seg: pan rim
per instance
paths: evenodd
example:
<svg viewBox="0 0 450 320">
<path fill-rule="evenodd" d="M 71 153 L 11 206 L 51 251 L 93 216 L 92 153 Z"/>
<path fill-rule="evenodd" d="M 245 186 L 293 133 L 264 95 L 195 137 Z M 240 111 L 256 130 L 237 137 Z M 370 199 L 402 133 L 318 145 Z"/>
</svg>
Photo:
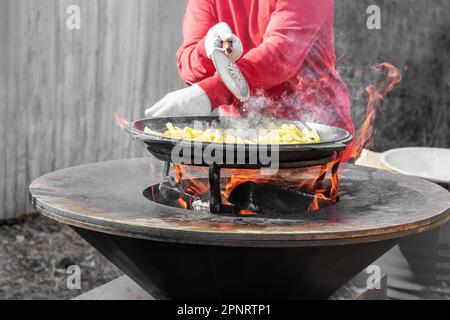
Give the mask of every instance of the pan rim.
<svg viewBox="0 0 450 320">
<path fill-rule="evenodd" d="M 187 140 L 176 139 L 167 137 L 162 137 L 146 133 L 136 127 L 136 124 L 151 120 L 155 121 L 165 119 L 174 119 L 176 118 L 188 120 L 190 119 L 195 120 L 200 120 L 203 118 L 212 120 L 217 119 L 231 119 L 234 117 L 227 117 L 207 116 L 205 117 L 168 117 L 148 118 L 144 118 L 132 121 L 123 129 L 137 139 L 143 142 L 152 142 L 171 143 L 175 145 L 183 144 L 182 145 L 200 146 L 204 147 L 209 146 L 219 148 L 222 146 L 234 146 L 240 148 L 257 147 L 265 144 L 233 143 L 223 143 Z M 309 125 L 317 125 L 340 131 L 344 133 L 342 138 L 338 139 L 313 143 L 301 144 L 266 144 L 267 146 L 276 145 L 281 147 L 285 150 L 294 149 L 298 151 L 298 149 L 315 149 L 322 147 L 337 145 L 342 145 L 344 146 L 348 144 L 353 140 L 353 136 L 345 129 L 324 124 L 312 122 L 306 122 L 299 120 L 282 120 L 294 123 L 299 122 Z"/>
</svg>

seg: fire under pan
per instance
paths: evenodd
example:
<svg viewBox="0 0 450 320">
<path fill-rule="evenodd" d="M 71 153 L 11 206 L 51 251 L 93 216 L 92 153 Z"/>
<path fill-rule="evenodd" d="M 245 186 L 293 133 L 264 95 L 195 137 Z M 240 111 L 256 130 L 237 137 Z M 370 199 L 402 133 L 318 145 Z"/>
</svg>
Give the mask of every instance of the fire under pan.
<svg viewBox="0 0 450 320">
<path fill-rule="evenodd" d="M 271 120 L 270 125 L 262 119 L 249 119 L 230 117 L 212 117 L 170 117 L 145 119 L 132 122 L 125 129 L 134 139 L 144 142 L 150 153 L 160 160 L 165 161 L 167 166 L 163 170 L 167 179 L 169 175 L 169 168 L 173 159 L 173 152 L 183 154 L 180 164 L 208 167 L 209 193 L 209 212 L 216 214 L 235 214 L 239 215 L 243 208 L 235 205 L 223 203 L 220 188 L 221 172 L 224 168 L 247 169 L 259 169 L 267 166 L 261 156 L 266 151 L 277 154 L 279 168 L 304 168 L 321 165 L 325 169 L 329 163 L 333 162 L 333 166 L 330 170 L 338 187 L 338 170 L 342 152 L 353 139 L 350 133 L 343 129 L 316 123 L 310 123 L 299 121 L 277 120 Z M 145 128 L 161 133 L 169 122 L 181 127 L 204 127 L 224 130 L 231 128 L 262 129 L 266 129 L 271 125 L 278 127 L 288 124 L 300 128 L 305 128 L 316 131 L 321 138 L 321 142 L 303 144 L 286 144 L 274 145 L 219 143 L 209 143 L 198 141 L 180 140 L 152 134 L 146 134 Z M 211 163 L 204 158 L 207 149 L 214 150 L 215 161 Z M 323 189 L 322 182 L 326 174 L 326 170 L 318 176 L 316 190 Z M 338 189 L 328 205 L 338 201 Z M 331 186 L 326 192 L 328 198 L 335 189 Z M 231 160 L 227 158 L 232 155 Z"/>
<path fill-rule="evenodd" d="M 224 169 L 216 165 L 211 165 L 210 168 L 178 165 L 172 171 L 168 162 L 165 167 L 162 182 L 148 187 L 143 193 L 147 199 L 168 206 L 221 215 L 264 215 L 264 217 L 274 217 L 290 213 L 297 214 L 301 212 L 312 211 L 334 205 L 339 199 L 339 184 L 338 169 L 341 161 L 336 161 L 332 166 L 327 163 L 333 162 L 333 157 L 325 159 L 327 164 L 312 165 L 312 162 L 296 163 L 294 168 L 280 169 L 269 177 L 260 174 L 260 170 L 250 169 L 243 170 L 232 168 Z M 225 178 L 220 174 L 225 170 Z M 202 178 L 207 175 L 207 179 Z M 317 190 L 319 195 L 315 195 Z"/>
<path fill-rule="evenodd" d="M 160 299 L 322 299 L 327 297 L 397 243 L 400 238 L 432 229 L 443 224 L 449 219 L 450 196 L 446 190 L 423 180 L 373 169 L 346 165 L 342 166 L 340 200 L 336 205 L 319 211 L 285 215 L 281 217 L 248 217 L 215 215 L 166 206 L 150 201 L 143 196 L 143 190 L 162 181 L 163 162 L 148 158 L 104 162 L 65 169 L 43 176 L 32 183 L 30 187 L 32 205 L 42 214 L 70 226 L 153 296 Z"/>
</svg>

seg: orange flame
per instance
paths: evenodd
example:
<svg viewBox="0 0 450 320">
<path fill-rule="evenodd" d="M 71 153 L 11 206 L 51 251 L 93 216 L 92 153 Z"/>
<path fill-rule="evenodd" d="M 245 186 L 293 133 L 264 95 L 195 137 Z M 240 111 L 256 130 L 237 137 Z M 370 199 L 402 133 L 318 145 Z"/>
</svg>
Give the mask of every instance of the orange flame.
<svg viewBox="0 0 450 320">
<path fill-rule="evenodd" d="M 209 187 L 208 183 L 206 183 L 196 178 L 194 173 L 191 171 L 195 171 L 191 167 L 178 164 L 174 166 L 175 177 L 175 181 L 183 186 L 183 187 L 189 194 L 198 195 L 202 195 L 209 192 Z M 208 168 L 203 168 L 196 168 L 198 171 L 206 173 Z"/>
<path fill-rule="evenodd" d="M 228 199 L 234 188 L 243 183 L 249 181 L 262 185 L 266 184 L 277 185 L 294 190 L 305 188 L 314 193 L 314 198 L 308 210 L 315 211 L 320 209 L 321 200 L 336 202 L 338 198 L 339 182 L 337 172 L 333 172 L 331 180 L 331 186 L 327 188 L 322 187 L 322 180 L 324 180 L 326 175 L 340 159 L 336 156 L 333 161 L 319 168 L 315 167 L 298 169 L 281 170 L 273 176 L 261 176 L 256 174 L 254 170 L 230 169 L 225 169 L 227 182 L 225 188 L 221 190 L 222 202 L 229 205 L 230 203 Z M 207 177 L 208 173 L 208 168 L 193 168 L 189 166 L 175 165 L 174 168 L 175 176 L 175 180 L 182 185 L 187 194 L 203 197 L 209 194 L 210 188 L 209 183 L 195 177 L 194 170 L 199 171 L 203 177 Z M 240 215 L 253 215 L 258 214 L 253 210 L 241 210 Z M 186 201 L 180 198 L 177 203 L 182 207 L 188 207 L 188 205 L 183 205 Z"/>
<path fill-rule="evenodd" d="M 129 123 L 129 121 L 121 117 L 120 118 L 119 112 L 114 112 L 115 122 L 116 120 L 117 125 L 119 125 L 122 129 L 126 127 Z"/>
<path fill-rule="evenodd" d="M 177 202 L 181 208 L 186 209 L 188 208 L 187 202 L 181 198 L 177 199 Z"/>
<path fill-rule="evenodd" d="M 337 170 L 333 170 L 333 167 L 342 160 L 347 160 L 359 157 L 364 147 L 365 147 L 369 144 L 374 132 L 374 127 L 376 115 L 376 110 L 379 102 L 383 100 L 387 95 L 391 91 L 399 84 L 402 79 L 402 75 L 399 69 L 389 63 L 385 62 L 373 67 L 376 71 L 380 72 L 387 71 L 387 76 L 378 86 L 370 85 L 368 86 L 365 91 L 368 97 L 366 114 L 363 122 L 354 141 L 349 148 L 350 152 L 346 152 L 347 154 L 344 159 L 335 156 L 334 160 L 324 167 L 318 177 L 320 177 L 328 172 L 332 169 L 331 180 L 331 187 L 329 190 L 321 189 L 316 190 L 314 199 L 309 208 L 309 211 L 316 211 L 320 210 L 320 201 L 331 201 L 336 202 L 339 197 L 339 176 Z"/>
<path fill-rule="evenodd" d="M 317 211 L 321 208 L 320 204 L 321 200 L 333 203 L 337 202 L 339 198 L 339 185 L 340 185 L 338 172 L 335 166 L 341 162 L 341 155 L 335 153 L 333 161 L 323 166 L 320 173 L 315 180 L 310 186 L 315 193 L 314 198 L 309 207 L 307 211 Z M 322 181 L 328 172 L 332 171 L 331 172 L 331 186 L 328 188 L 323 188 L 321 179 Z"/>
<path fill-rule="evenodd" d="M 257 213 L 253 211 L 249 210 L 240 210 L 239 214 L 242 215 L 256 215 Z"/>
<path fill-rule="evenodd" d="M 375 66 L 374 69 L 379 72 L 387 71 L 387 77 L 377 86 L 369 85 L 365 90 L 368 99 L 365 118 L 351 147 L 350 158 L 355 158 L 360 156 L 363 148 L 369 145 L 374 132 L 374 127 L 376 115 L 377 104 L 384 99 L 387 95 L 390 92 L 399 84 L 402 79 L 402 75 L 401 71 L 391 64 L 386 62 Z"/>
</svg>

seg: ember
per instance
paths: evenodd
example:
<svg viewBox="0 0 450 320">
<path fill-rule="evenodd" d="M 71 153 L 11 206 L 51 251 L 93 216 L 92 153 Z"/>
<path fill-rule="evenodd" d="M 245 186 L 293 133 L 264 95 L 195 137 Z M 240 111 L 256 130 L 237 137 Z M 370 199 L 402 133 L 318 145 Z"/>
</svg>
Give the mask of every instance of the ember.
<svg viewBox="0 0 450 320">
<path fill-rule="evenodd" d="M 188 208 L 187 202 L 184 200 L 180 198 L 178 200 L 177 198 L 177 203 L 179 204 L 181 208 L 186 209 Z"/>
<path fill-rule="evenodd" d="M 253 211 L 247 210 L 242 210 L 238 213 L 241 215 L 255 215 L 258 213 Z"/>
</svg>

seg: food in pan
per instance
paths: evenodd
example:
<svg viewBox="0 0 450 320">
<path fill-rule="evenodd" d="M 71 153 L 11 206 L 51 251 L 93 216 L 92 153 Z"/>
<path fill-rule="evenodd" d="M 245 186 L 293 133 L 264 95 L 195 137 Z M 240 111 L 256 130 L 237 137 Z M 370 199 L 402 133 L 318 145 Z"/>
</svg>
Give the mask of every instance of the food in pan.
<svg viewBox="0 0 450 320">
<path fill-rule="evenodd" d="M 167 129 L 164 133 L 157 132 L 146 127 L 144 131 L 146 134 L 174 139 L 206 142 L 225 143 L 252 144 L 298 144 L 319 143 L 321 140 L 318 134 L 315 130 L 311 130 L 306 127 L 300 129 L 296 126 L 292 124 L 283 124 L 280 128 L 262 131 L 257 136 L 251 137 L 246 137 L 238 136 L 234 134 L 230 134 L 230 130 L 227 130 L 215 128 L 209 128 L 203 131 L 188 127 L 181 128 L 176 126 L 169 122 L 165 124 Z"/>
<path fill-rule="evenodd" d="M 284 144 L 299 144 L 318 143 L 322 142 L 316 130 L 310 130 L 305 126 L 301 131 L 299 128 L 292 124 L 291 125 L 283 124 L 280 129 L 275 129 L 270 131 L 265 135 L 258 137 L 258 143 L 271 144 L 275 143 Z"/>
</svg>

